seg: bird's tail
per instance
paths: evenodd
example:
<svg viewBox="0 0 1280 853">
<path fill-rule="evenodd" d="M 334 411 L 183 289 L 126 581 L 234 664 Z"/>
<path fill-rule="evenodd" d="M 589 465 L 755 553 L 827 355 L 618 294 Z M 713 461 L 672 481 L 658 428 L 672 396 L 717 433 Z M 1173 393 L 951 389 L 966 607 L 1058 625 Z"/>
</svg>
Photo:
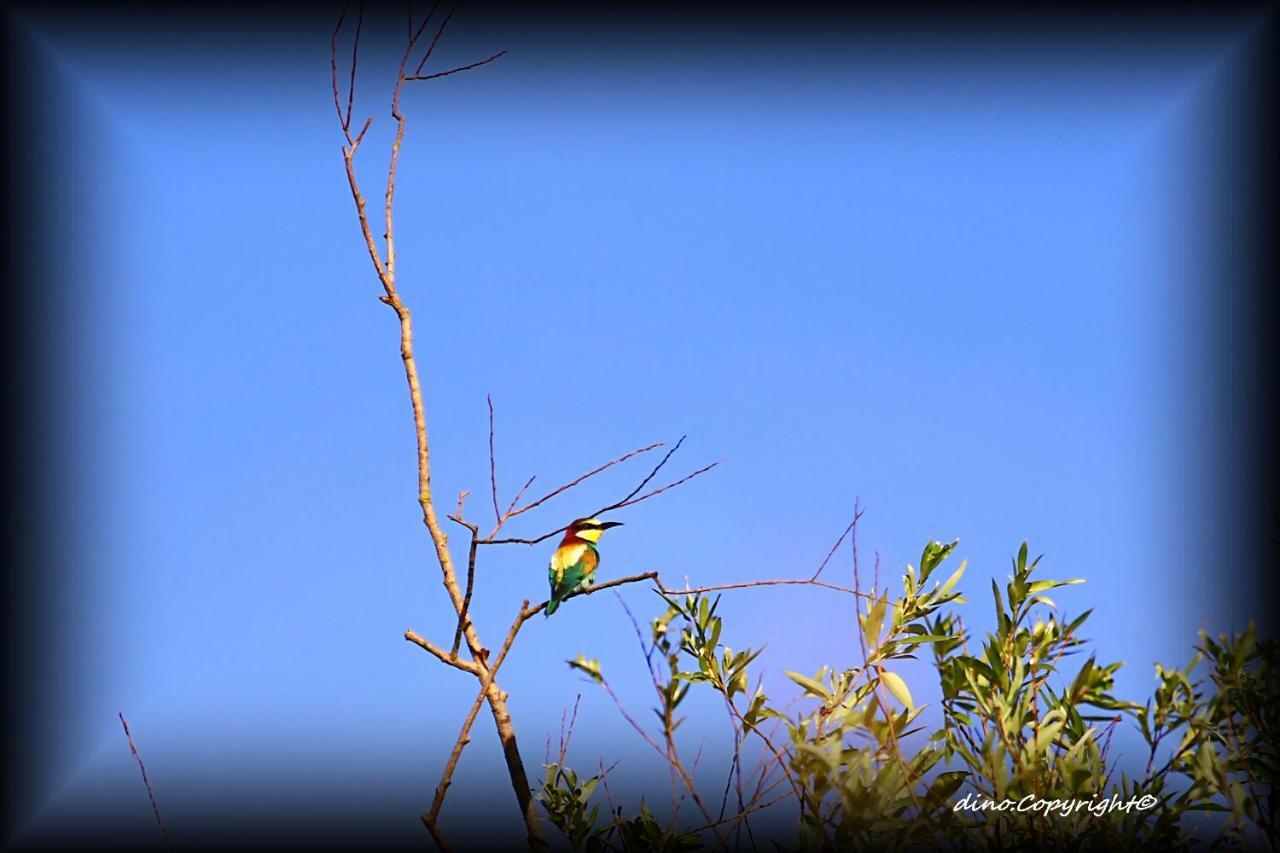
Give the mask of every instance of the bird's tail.
<svg viewBox="0 0 1280 853">
<path fill-rule="evenodd" d="M 544 618 L 553 614 L 558 607 L 560 603 L 558 599 L 553 596 L 548 602 L 544 614 Z"/>
</svg>

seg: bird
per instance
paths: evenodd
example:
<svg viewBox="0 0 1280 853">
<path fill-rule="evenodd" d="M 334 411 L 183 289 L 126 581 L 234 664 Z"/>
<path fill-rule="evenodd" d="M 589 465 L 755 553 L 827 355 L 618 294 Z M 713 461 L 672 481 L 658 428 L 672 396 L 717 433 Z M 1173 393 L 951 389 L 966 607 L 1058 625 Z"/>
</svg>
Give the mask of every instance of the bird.
<svg viewBox="0 0 1280 853">
<path fill-rule="evenodd" d="M 578 518 L 571 523 L 550 561 L 549 576 L 551 594 L 545 610 L 545 616 L 549 617 L 566 598 L 589 587 L 593 581 L 600 559 L 596 544 L 605 529 L 622 526 L 622 522 L 602 522 L 594 518 Z"/>
</svg>

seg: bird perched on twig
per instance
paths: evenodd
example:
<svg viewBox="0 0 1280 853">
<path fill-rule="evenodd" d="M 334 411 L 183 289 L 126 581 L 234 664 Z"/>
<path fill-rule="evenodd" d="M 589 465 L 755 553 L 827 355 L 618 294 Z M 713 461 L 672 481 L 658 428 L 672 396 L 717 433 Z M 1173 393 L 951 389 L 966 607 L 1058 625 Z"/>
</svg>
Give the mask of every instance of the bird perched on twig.
<svg viewBox="0 0 1280 853">
<path fill-rule="evenodd" d="M 571 523 L 550 561 L 549 576 L 551 595 L 544 614 L 549 617 L 566 598 L 589 587 L 593 582 L 600 558 L 596 545 L 605 529 L 622 525 L 622 522 L 601 522 L 594 518 L 580 518 Z"/>
</svg>

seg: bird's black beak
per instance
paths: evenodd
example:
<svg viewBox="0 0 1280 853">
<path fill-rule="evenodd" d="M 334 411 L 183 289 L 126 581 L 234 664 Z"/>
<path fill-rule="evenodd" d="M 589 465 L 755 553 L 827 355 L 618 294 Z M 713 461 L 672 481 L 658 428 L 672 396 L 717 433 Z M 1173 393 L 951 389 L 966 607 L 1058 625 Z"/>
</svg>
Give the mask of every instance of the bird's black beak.
<svg viewBox="0 0 1280 853">
<path fill-rule="evenodd" d="M 625 524 L 621 522 L 614 522 L 603 522 L 598 525 L 601 530 L 606 529 L 618 526 L 622 526 Z"/>
</svg>

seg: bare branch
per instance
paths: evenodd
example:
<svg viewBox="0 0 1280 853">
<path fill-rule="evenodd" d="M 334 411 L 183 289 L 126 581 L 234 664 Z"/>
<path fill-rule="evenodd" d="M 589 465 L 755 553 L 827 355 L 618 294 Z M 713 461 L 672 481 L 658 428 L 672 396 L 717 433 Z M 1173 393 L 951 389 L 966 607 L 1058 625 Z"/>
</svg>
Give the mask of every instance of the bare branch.
<svg viewBox="0 0 1280 853">
<path fill-rule="evenodd" d="M 635 456 L 665 446 L 665 442 L 659 442 L 631 452 L 600 466 L 523 507 L 508 511 L 499 524 L 480 544 L 538 544 L 568 529 L 566 525 L 535 538 L 512 538 L 496 539 L 492 538 L 497 531 L 510 518 L 533 509 L 595 475 Z M 674 488 L 722 464 L 718 461 L 695 471 L 685 477 L 642 495 L 635 497 L 662 468 L 684 441 L 683 436 L 672 449 L 668 451 L 637 487 L 621 500 L 593 512 L 590 516 L 598 516 L 610 511 L 633 505 Z"/>
<path fill-rule="evenodd" d="M 613 819 L 608 827 L 608 831 L 602 840 L 607 847 L 609 840 L 617 829 L 617 823 L 620 818 L 621 809 L 617 805 L 608 784 L 607 777 L 620 762 L 620 758 L 606 769 L 602 760 L 597 761 L 600 772 L 599 777 L 605 793 L 610 815 Z"/>
<path fill-rule="evenodd" d="M 342 150 L 349 186 L 356 206 L 361 233 L 385 294 L 378 298 L 396 312 L 400 328 L 400 349 L 412 408 L 417 448 L 418 496 L 423 522 L 429 533 L 441 571 L 441 579 L 459 618 L 453 649 L 448 654 L 410 630 L 404 636 L 447 665 L 473 674 L 483 683 L 477 702 L 488 701 L 495 721 L 513 788 L 526 825 L 529 845 L 539 850 L 546 847 L 511 721 L 506 696 L 493 680 L 496 668 L 488 668 L 488 651 L 481 643 L 468 614 L 474 579 L 475 543 L 479 532 L 471 525 L 473 542 L 468 562 L 468 581 L 466 595 L 460 590 L 446 535 L 439 524 L 432 496 L 429 447 L 422 390 L 414 354 L 411 315 L 397 291 L 395 237 L 393 212 L 398 158 L 404 137 L 405 119 L 398 106 L 405 79 L 405 68 L 417 36 L 409 36 L 401 61 L 391 99 L 391 113 L 396 122 L 385 191 L 385 263 L 381 255 L 367 216 L 366 202 L 356 176 L 354 157 L 372 120 L 366 122 L 359 135 L 353 139 L 350 132 L 360 28 L 357 24 L 347 109 L 344 115 L 337 79 L 337 38 L 350 7 L 345 8 L 331 39 L 331 67 L 335 107 L 347 145 Z M 431 813 L 423 819 L 436 842 L 445 847 L 435 817 L 443 800 L 443 788 Z M 461 639 L 465 639 L 472 661 L 461 661 L 457 655 Z M 478 704 L 463 729 L 463 743 L 478 708 Z M 457 759 L 455 754 L 446 772 L 445 789 Z M 458 522 L 467 525 L 461 519 L 461 495 Z M 507 640 L 512 641 L 519 622 Z M 432 46 L 439 40 L 443 26 Z"/>
<path fill-rule="evenodd" d="M 354 168 L 353 160 L 358 142 L 354 142 L 349 146 L 343 149 L 344 161 L 349 184 L 356 206 L 361 232 L 365 240 L 367 250 L 373 263 L 378 276 L 385 289 L 390 287 L 390 292 L 394 292 L 394 284 L 390 283 L 367 217 L 366 202 L 360 189 Z M 390 305 L 389 297 L 384 297 Z"/>
<path fill-rule="evenodd" d="M 568 748 L 571 741 L 579 709 L 581 697 L 580 691 L 576 696 L 571 717 L 569 717 L 567 727 L 565 723 L 565 715 L 562 714 L 562 722 L 558 756 L 558 766 L 564 768 Z"/>
<path fill-rule="evenodd" d="M 678 774 L 685 788 L 708 822 L 722 845 L 725 841 L 698 792 L 691 776 L 673 750 L 674 744 L 669 738 L 668 748 L 664 748 L 650 733 L 641 726 L 629 712 L 605 677 L 600 676 L 597 680 L 615 704 L 619 712 L 648 745 L 661 755 Z"/>
<path fill-rule="evenodd" d="M 680 589 L 668 588 L 660 584 L 660 591 L 667 595 L 686 595 L 737 589 L 786 585 L 811 586 L 826 589 L 861 598 L 873 598 L 869 594 L 861 592 L 857 584 L 856 567 L 856 525 L 865 510 L 861 508 L 855 502 L 855 513 L 853 519 L 837 541 L 831 552 L 824 559 L 810 578 L 772 579 L 703 586 Z M 854 537 L 855 553 L 855 589 L 822 581 L 818 579 L 838 547 L 851 533 Z"/>
<path fill-rule="evenodd" d="M 625 503 L 641 491 L 665 465 L 674 454 L 679 450 L 687 436 L 683 434 L 676 443 L 641 482 L 641 483 L 619 502 L 620 505 Z"/>
<path fill-rule="evenodd" d="M 457 9 L 456 1 L 451 7 L 445 18 L 438 29 L 422 59 L 414 71 L 412 77 L 416 78 L 421 73 L 423 68 L 433 53 L 439 41 Z M 432 13 L 434 14 L 435 8 L 433 7 Z"/>
<path fill-rule="evenodd" d="M 133 740 L 129 726 L 122 712 L 118 712 L 118 716 L 121 721 L 132 754 L 140 769 L 141 774 L 155 817 L 164 837 L 166 845 L 170 852 L 174 850 L 172 842 L 167 829 L 161 817 L 157 802 L 142 759 Z"/>
<path fill-rule="evenodd" d="M 471 534 L 468 552 L 466 587 L 461 608 L 458 613 L 458 621 L 454 639 L 451 649 L 451 655 L 456 657 L 464 632 L 471 626 L 470 615 L 470 608 L 474 587 L 478 539 L 478 526 L 465 521 L 461 517 L 461 497 L 460 495 L 458 516 L 449 516 L 450 519 L 466 527 Z"/>
<path fill-rule="evenodd" d="M 652 661 L 653 647 L 646 644 L 638 621 L 620 593 L 615 591 L 615 597 L 625 612 L 632 626 L 642 653 L 645 657 L 648 671 L 650 675 L 652 684 L 660 700 L 663 698 L 662 689 L 663 689 Z"/>
<path fill-rule="evenodd" d="M 856 632 L 864 663 L 860 672 L 868 676 L 873 671 L 877 679 L 871 683 L 871 698 L 884 716 L 892 751 L 903 771 L 903 777 L 907 793 L 915 808 L 920 809 L 920 804 L 910 784 L 911 772 L 900 747 L 892 712 L 884 697 L 883 678 L 883 670 L 879 663 L 880 657 L 878 648 L 874 659 L 863 631 L 859 629 Z M 861 586 L 859 574 L 858 545 L 856 531 L 856 523 L 861 514 L 855 501 L 855 516 L 849 530 L 852 534 L 850 541 L 855 587 L 861 595 Z M 874 598 L 875 586 L 873 585 L 871 598 Z"/>
<path fill-rule="evenodd" d="M 447 517 L 450 519 L 469 529 L 475 526 L 462 519 L 463 511 L 463 504 L 466 498 L 470 495 L 470 490 L 463 490 L 458 494 L 456 514 Z"/>
<path fill-rule="evenodd" d="M 410 46 L 416 43 L 423 31 L 434 15 L 440 5 L 441 0 L 436 0 L 432 7 L 416 31 L 412 33 L 409 39 Z M 409 26 L 412 30 L 412 25 Z"/>
<path fill-rule="evenodd" d="M 762 803 L 758 803 L 748 807 L 736 814 L 712 824 L 706 824 L 688 831 L 693 834 L 699 833 L 717 826 L 728 824 L 734 825 L 746 820 L 748 814 L 764 810 L 792 796 L 791 791 Z M 781 783 L 779 779 L 771 788 Z"/>
<path fill-rule="evenodd" d="M 859 507 L 858 499 L 855 499 L 855 509 L 853 518 L 816 570 L 812 579 L 816 580 L 825 568 L 844 540 L 848 536 L 852 533 L 856 538 L 856 526 L 863 514 L 864 510 Z M 855 563 L 857 558 L 855 549 Z"/>
<path fill-rule="evenodd" d="M 331 62 L 332 92 L 336 111 L 340 126 L 345 132 L 349 131 L 349 122 L 344 119 L 344 113 L 342 108 L 338 84 L 337 55 L 337 40 L 346 18 L 351 4 L 348 0 L 332 32 L 331 39 Z M 347 138 L 350 143 L 350 136 L 347 132 Z"/>
<path fill-rule="evenodd" d="M 410 81 L 422 81 L 435 79 L 452 75 L 486 65 L 504 56 L 509 51 L 503 50 L 482 60 L 462 66 L 443 71 L 421 76 L 412 76 L 405 78 Z"/>
<path fill-rule="evenodd" d="M 470 743 L 470 731 L 480 709 L 488 698 L 491 687 L 521 627 L 526 620 L 523 614 L 528 605 L 526 600 L 512 625 L 494 662 L 482 680 L 480 688 L 453 747 L 435 792 L 431 808 L 420 817 L 439 846 L 444 847 L 438 826 L 438 819 L 448 789 L 463 749 Z"/>
<path fill-rule="evenodd" d="M 865 598 L 869 596 L 854 589 L 811 579 L 774 579 L 697 587 L 693 588 L 673 589 L 662 587 L 661 592 L 671 595 L 698 594 L 717 591 L 771 586 L 788 585 L 813 586 Z"/>
<path fill-rule="evenodd" d="M 419 635 L 410 628 L 404 635 L 405 639 L 419 646 L 434 656 L 443 663 L 474 675 L 479 676 L 483 674 L 480 666 L 474 661 L 466 661 L 446 652 Z"/>
<path fill-rule="evenodd" d="M 489 458 L 492 501 L 496 524 L 501 524 L 503 519 L 500 512 L 498 499 L 496 477 L 495 436 L 494 419 L 494 409 L 491 395 L 486 394 L 486 400 L 488 405 L 489 423 Z"/>
<path fill-rule="evenodd" d="M 354 153 L 356 149 L 361 143 L 367 131 L 372 124 L 373 118 L 369 116 L 366 120 L 360 132 L 351 144 L 351 153 Z"/>
<path fill-rule="evenodd" d="M 354 99 L 354 90 L 356 79 L 357 61 L 364 14 L 364 2 L 360 1 L 359 10 L 353 43 L 350 75 L 347 106 L 343 123 L 344 129 L 350 129 Z"/>
<path fill-rule="evenodd" d="M 711 470 L 719 465 L 722 461 L 717 461 L 699 469 L 676 481 L 647 493 L 638 497 L 604 507 L 596 511 L 593 516 L 601 515 L 607 512 L 636 504 L 674 488 L 698 476 Z"/>
<path fill-rule="evenodd" d="M 503 523 L 510 517 L 516 505 L 520 499 L 536 479 L 536 475 L 532 475 L 526 482 L 517 493 L 510 503 L 506 512 L 502 517 L 498 526 L 500 528 Z"/>
<path fill-rule="evenodd" d="M 651 445 L 634 450 L 602 465 L 557 488 L 528 504 L 509 512 L 504 520 L 508 520 L 536 508 L 544 503 L 612 467 L 628 460 L 638 455 L 649 452 L 659 447 L 664 446 L 665 442 L 658 442 Z M 547 535 L 550 536 L 567 528 L 562 528 Z"/>
<path fill-rule="evenodd" d="M 659 578 L 656 570 L 613 580 L 602 584 L 590 586 L 583 590 L 566 597 L 566 601 L 572 598 L 589 595 L 626 584 L 634 583 L 646 580 L 653 580 L 657 582 Z M 526 620 L 544 610 L 548 603 L 544 601 L 531 609 L 527 605 L 522 612 L 523 618 Z"/>
<path fill-rule="evenodd" d="M 777 765 L 782 771 L 784 777 L 791 787 L 802 809 L 805 801 L 803 786 L 797 781 L 781 751 L 774 745 L 772 741 L 758 726 L 747 723 L 745 718 L 736 706 L 730 703 L 729 708 L 730 712 L 739 722 L 742 726 L 744 731 L 750 731 L 758 737 L 772 756 Z M 764 775 L 762 770 L 761 783 L 763 785 Z"/>
</svg>

